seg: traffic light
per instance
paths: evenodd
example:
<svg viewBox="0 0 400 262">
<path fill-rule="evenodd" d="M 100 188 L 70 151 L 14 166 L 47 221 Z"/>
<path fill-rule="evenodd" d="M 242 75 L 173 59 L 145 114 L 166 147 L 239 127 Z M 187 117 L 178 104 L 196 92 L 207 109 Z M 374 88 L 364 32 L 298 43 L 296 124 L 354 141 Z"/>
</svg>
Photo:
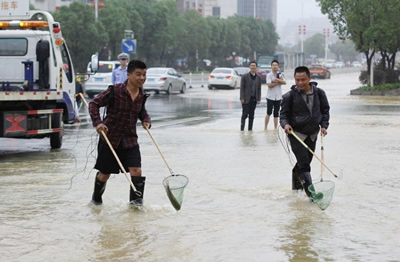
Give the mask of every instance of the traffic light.
<svg viewBox="0 0 400 262">
<path fill-rule="evenodd" d="M 104 0 L 98 0 L 98 8 L 103 8 L 104 6 Z M 91 7 L 95 7 L 95 2 L 94 4 L 95 0 L 90 0 L 90 5 Z"/>
<path fill-rule="evenodd" d="M 298 28 L 299 35 L 306 35 L 306 25 L 299 25 Z"/>
</svg>

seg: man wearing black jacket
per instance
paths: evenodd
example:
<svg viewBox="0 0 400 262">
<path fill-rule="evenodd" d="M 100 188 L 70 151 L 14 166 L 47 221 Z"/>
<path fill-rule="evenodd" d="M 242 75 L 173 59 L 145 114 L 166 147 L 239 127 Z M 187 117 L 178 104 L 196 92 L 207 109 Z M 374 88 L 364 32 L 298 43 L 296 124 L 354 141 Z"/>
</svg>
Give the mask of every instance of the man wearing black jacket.
<svg viewBox="0 0 400 262">
<path fill-rule="evenodd" d="M 249 119 L 248 130 L 252 132 L 255 110 L 258 103 L 259 105 L 261 98 L 261 79 L 257 72 L 257 65 L 256 61 L 251 61 L 249 65 L 250 68 L 250 72 L 246 74 L 241 77 L 240 94 L 240 99 L 242 106 L 241 127 L 241 131 L 244 131 L 245 123 L 248 116 Z"/>
<path fill-rule="evenodd" d="M 326 94 L 322 89 L 318 88 L 316 82 L 310 82 L 310 73 L 307 67 L 302 66 L 296 68 L 294 75 L 296 85 L 292 86 L 290 91 L 285 94 L 282 98 L 280 117 L 280 124 L 289 138 L 292 150 L 296 157 L 297 161 L 295 168 L 294 166 L 293 174 L 301 184 L 305 191 L 307 196 L 311 196 L 308 188 L 312 183 L 310 163 L 311 163 L 313 156 L 290 132 L 294 132 L 313 152 L 315 150 L 318 133 L 321 132 L 321 135 L 327 135 L 327 129 L 329 125 L 330 111 L 329 103 Z M 302 189 L 295 186 L 292 189 Z"/>
</svg>

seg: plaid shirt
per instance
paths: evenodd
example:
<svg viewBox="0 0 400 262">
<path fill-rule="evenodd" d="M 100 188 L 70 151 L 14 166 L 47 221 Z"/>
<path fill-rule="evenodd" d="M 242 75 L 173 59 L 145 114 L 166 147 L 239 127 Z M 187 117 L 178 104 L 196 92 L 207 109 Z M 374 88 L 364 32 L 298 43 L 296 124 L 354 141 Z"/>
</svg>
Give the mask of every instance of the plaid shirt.
<svg viewBox="0 0 400 262">
<path fill-rule="evenodd" d="M 132 101 L 130 94 L 126 88 L 126 83 L 114 85 L 114 93 L 115 100 L 114 105 L 107 108 L 107 117 L 101 121 L 99 109 L 108 105 L 110 97 L 110 89 L 108 89 L 94 98 L 95 99 L 89 103 L 89 111 L 94 128 L 101 123 L 104 123 L 108 128 L 107 136 L 114 148 L 117 148 L 119 145 L 124 148 L 134 147 L 134 146 L 138 145 L 138 138 L 136 128 L 137 120 L 139 119 L 143 122 L 147 122 L 151 123 L 151 120 L 145 108 L 145 103 L 148 96 L 141 87 L 135 101 Z"/>
</svg>

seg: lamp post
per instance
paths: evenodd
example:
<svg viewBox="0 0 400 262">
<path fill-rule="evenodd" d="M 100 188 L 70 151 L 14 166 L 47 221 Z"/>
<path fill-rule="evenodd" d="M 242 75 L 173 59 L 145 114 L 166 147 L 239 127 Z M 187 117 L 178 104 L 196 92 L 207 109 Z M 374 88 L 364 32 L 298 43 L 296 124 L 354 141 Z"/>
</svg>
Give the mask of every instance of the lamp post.
<svg viewBox="0 0 400 262">
<path fill-rule="evenodd" d="M 304 35 L 306 35 L 306 25 L 299 25 L 298 29 L 300 37 L 301 43 L 301 53 L 305 52 L 304 51 L 303 44 L 304 39 Z"/>
<path fill-rule="evenodd" d="M 256 18 L 256 0 L 253 0 L 253 18 Z"/>
<path fill-rule="evenodd" d="M 325 64 L 327 61 L 328 45 L 328 40 L 330 32 L 329 29 L 325 29 L 324 27 L 323 32 L 323 34 L 325 38 Z"/>
</svg>

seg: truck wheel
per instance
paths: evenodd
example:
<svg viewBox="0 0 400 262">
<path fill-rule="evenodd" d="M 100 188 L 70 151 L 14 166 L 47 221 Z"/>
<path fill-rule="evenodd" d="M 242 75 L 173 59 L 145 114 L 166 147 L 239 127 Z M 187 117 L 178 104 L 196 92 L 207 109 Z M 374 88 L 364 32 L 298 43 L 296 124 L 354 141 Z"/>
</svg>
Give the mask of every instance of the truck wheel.
<svg viewBox="0 0 400 262">
<path fill-rule="evenodd" d="M 62 114 L 61 116 L 58 114 L 53 114 L 52 117 L 52 127 L 55 128 L 61 128 L 61 132 L 53 133 L 50 134 L 50 144 L 52 149 L 57 149 L 61 148 L 62 144 L 63 131 L 63 127 Z"/>
<path fill-rule="evenodd" d="M 61 131 L 62 132 L 54 133 L 50 134 L 50 144 L 52 149 L 57 149 L 61 148 L 62 144 L 62 140 L 63 132 Z"/>
</svg>

